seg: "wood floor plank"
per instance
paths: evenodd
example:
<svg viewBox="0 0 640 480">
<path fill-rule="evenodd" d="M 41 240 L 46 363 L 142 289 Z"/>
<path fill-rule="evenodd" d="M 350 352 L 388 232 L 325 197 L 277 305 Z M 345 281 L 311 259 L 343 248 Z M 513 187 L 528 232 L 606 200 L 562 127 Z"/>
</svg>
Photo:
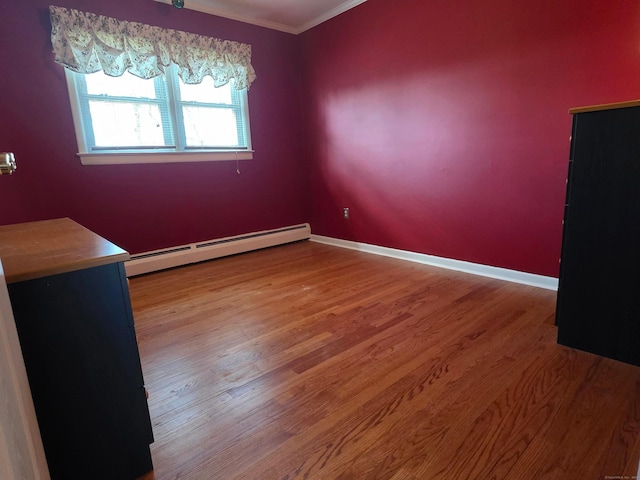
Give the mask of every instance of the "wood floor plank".
<svg viewBox="0 0 640 480">
<path fill-rule="evenodd" d="M 425 399 L 418 398 L 419 407 L 406 409 L 404 418 L 385 433 L 384 438 L 405 438 L 404 442 L 388 444 L 380 442 L 379 449 L 372 449 L 357 457 L 358 464 L 353 467 L 355 471 L 365 471 L 372 466 L 371 478 L 386 478 L 384 472 L 394 465 L 408 472 L 408 467 L 420 465 L 432 459 L 446 457 L 447 453 L 453 452 L 453 441 L 457 438 L 465 438 L 474 418 L 495 399 L 505 381 L 525 368 L 530 360 L 526 355 L 535 344 L 531 340 L 539 335 L 537 320 L 528 325 L 518 322 L 520 341 L 504 347 L 494 337 L 484 344 L 477 344 L 479 355 L 465 355 L 449 360 L 444 355 L 446 368 L 439 368 L 446 371 L 443 382 L 430 381 L 427 388 L 422 393 Z M 483 352 L 494 352 L 497 347 L 503 353 L 498 357 Z M 384 463 L 376 465 L 381 459 L 385 459 Z"/>
<path fill-rule="evenodd" d="M 634 475 L 640 453 L 640 368 L 557 345 L 553 321 L 556 293 L 308 242 L 302 242 L 134 278 L 129 282 L 156 443 L 151 446 L 156 471 L 145 480 L 276 479 L 602 479 L 606 476 Z"/>
</svg>

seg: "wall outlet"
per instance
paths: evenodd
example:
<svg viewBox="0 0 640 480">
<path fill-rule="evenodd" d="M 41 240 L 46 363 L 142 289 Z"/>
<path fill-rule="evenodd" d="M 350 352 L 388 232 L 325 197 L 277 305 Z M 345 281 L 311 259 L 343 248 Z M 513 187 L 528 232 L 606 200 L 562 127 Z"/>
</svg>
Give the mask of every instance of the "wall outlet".
<svg viewBox="0 0 640 480">
<path fill-rule="evenodd" d="M 350 218 L 350 214 L 349 209 L 350 208 L 347 207 L 343 208 L 343 218 L 348 219 Z"/>
</svg>

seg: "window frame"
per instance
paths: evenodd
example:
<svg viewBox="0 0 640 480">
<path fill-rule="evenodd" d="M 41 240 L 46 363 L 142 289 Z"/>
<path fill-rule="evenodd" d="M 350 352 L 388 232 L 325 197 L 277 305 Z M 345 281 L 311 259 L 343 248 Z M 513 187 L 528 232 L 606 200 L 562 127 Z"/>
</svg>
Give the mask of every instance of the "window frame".
<svg viewBox="0 0 640 480">
<path fill-rule="evenodd" d="M 156 163 L 173 163 L 192 162 L 252 160 L 254 152 L 251 143 L 250 122 L 247 89 L 234 91 L 232 95 L 238 95 L 241 103 L 239 109 L 243 116 L 243 135 L 246 140 L 247 148 L 187 148 L 184 144 L 184 133 L 174 128 L 174 134 L 178 149 L 161 147 L 147 150 L 141 150 L 133 149 L 90 151 L 86 141 L 87 133 L 82 121 L 81 102 L 79 95 L 79 86 L 76 80 L 77 76 L 82 74 L 75 73 L 65 68 L 65 73 L 78 149 L 78 155 L 83 165 L 141 164 Z M 166 78 L 167 92 L 171 121 L 177 125 L 181 117 L 180 105 L 175 91 L 178 87 L 177 70 L 173 64 L 166 70 L 165 75 L 170 75 Z"/>
</svg>

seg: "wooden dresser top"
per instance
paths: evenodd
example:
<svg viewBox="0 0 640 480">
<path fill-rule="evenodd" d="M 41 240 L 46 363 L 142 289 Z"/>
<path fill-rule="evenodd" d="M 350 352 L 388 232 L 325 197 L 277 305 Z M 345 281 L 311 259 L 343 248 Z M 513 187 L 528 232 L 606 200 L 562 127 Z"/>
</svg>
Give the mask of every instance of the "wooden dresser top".
<svg viewBox="0 0 640 480">
<path fill-rule="evenodd" d="M 626 102 L 614 103 L 580 107 L 569 109 L 569 113 L 572 114 L 582 113 L 595 111 L 608 110 L 640 106 L 640 100 L 635 100 Z"/>
<path fill-rule="evenodd" d="M 63 218 L 4 226 L 0 226 L 0 258 L 4 267 L 5 276 L 8 284 L 112 263 L 129 260 L 130 256 L 126 251 L 68 218 Z"/>
</svg>

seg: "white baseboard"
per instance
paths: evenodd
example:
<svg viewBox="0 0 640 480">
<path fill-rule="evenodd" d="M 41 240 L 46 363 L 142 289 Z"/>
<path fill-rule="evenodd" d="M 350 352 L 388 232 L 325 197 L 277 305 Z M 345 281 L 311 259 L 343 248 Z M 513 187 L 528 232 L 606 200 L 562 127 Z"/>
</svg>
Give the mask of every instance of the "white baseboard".
<svg viewBox="0 0 640 480">
<path fill-rule="evenodd" d="M 558 290 L 558 278 L 528 273 L 497 267 L 490 266 L 407 251 L 328 237 L 312 234 L 311 241 L 325 244 L 394 258 L 472 274 L 552 290 Z"/>
<path fill-rule="evenodd" d="M 301 224 L 272 230 L 262 231 L 231 237 L 227 237 L 132 255 L 130 260 L 125 263 L 126 276 L 129 277 L 213 259 L 293 242 L 310 238 L 310 224 Z"/>
</svg>

